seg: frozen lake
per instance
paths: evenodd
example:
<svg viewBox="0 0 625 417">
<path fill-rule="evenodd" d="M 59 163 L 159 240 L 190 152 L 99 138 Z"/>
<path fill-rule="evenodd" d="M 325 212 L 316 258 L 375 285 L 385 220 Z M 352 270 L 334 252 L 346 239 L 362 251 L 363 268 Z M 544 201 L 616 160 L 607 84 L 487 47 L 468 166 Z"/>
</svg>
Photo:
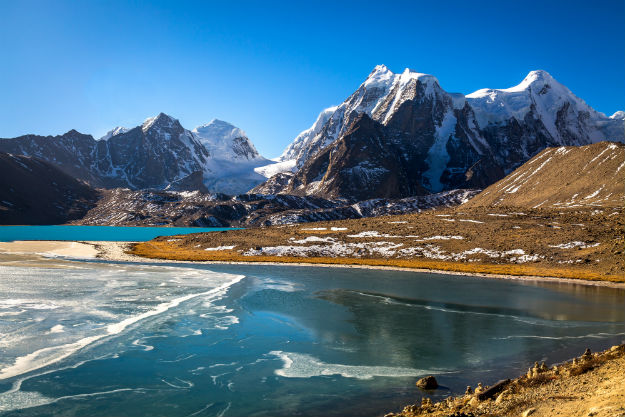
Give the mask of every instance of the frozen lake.
<svg viewBox="0 0 625 417">
<path fill-rule="evenodd" d="M 535 361 L 555 362 L 581 354 L 586 347 L 604 348 L 625 340 L 625 290 L 565 284 L 548 284 L 384 270 L 283 266 L 233 265 L 137 264 L 56 260 L 48 267 L 0 266 L 0 415 L 127 416 L 188 416 L 369 415 L 382 415 L 419 400 L 422 393 L 413 385 L 417 378 L 432 373 L 445 388 L 435 391 L 434 396 L 463 392 L 466 386 L 481 381 L 486 384 L 518 374 Z"/>
</svg>

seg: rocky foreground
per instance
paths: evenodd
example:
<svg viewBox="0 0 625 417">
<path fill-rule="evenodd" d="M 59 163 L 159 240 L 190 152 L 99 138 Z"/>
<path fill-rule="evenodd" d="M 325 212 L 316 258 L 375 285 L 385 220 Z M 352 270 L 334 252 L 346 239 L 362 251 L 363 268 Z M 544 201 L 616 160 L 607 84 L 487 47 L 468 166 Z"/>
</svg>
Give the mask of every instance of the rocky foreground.
<svg viewBox="0 0 625 417">
<path fill-rule="evenodd" d="M 574 417 L 578 416 L 615 417 L 625 417 L 625 345 L 619 345 L 600 353 L 592 353 L 588 350 L 580 357 L 566 363 L 548 367 L 543 363 L 530 368 L 527 373 L 514 380 L 502 381 L 490 387 L 483 387 L 480 383 L 476 388 L 468 387 L 464 396 L 449 397 L 439 403 L 433 403 L 426 396 L 420 404 L 406 406 L 400 413 L 390 413 L 385 417 L 411 417 L 424 416 L 439 417 L 516 416 L 559 416 Z"/>
</svg>

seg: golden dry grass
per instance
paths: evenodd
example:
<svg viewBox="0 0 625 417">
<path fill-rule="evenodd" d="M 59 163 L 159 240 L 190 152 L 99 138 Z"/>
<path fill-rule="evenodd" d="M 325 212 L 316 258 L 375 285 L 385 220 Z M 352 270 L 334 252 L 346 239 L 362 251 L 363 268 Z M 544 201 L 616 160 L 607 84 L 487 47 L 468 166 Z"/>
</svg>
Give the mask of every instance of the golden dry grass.
<svg viewBox="0 0 625 417">
<path fill-rule="evenodd" d="M 209 252 L 182 247 L 176 242 L 154 240 L 135 244 L 131 250 L 130 254 L 151 258 L 184 261 L 248 262 L 279 263 L 300 263 L 333 265 L 378 266 L 457 272 L 472 274 L 481 274 L 546 277 L 566 278 L 598 281 L 625 282 L 625 277 L 600 273 L 580 268 L 545 266 L 529 264 L 501 264 L 471 263 L 414 259 L 405 259 L 322 257 L 264 256 L 244 256 L 234 250 L 214 251 Z"/>
</svg>

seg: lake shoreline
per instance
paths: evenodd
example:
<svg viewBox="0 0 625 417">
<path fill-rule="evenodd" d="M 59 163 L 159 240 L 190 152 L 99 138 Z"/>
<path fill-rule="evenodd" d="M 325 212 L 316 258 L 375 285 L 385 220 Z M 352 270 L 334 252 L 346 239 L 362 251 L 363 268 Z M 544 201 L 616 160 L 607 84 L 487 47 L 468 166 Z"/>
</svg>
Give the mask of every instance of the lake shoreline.
<svg viewBox="0 0 625 417">
<path fill-rule="evenodd" d="M 431 270 L 431 269 L 361 264 L 357 265 L 349 264 L 333 264 L 298 262 L 294 263 L 289 262 L 227 261 L 186 261 L 150 258 L 127 253 L 131 246 L 137 242 L 82 241 L 73 242 L 61 241 L 17 241 L 15 242 L 0 243 L 0 251 L 5 252 L 42 254 L 41 249 L 42 245 L 46 246 L 47 252 L 42 255 L 47 256 L 75 257 L 82 259 L 99 259 L 120 262 L 169 263 L 231 265 L 287 265 L 305 267 L 364 269 L 419 272 L 444 275 L 471 276 L 484 278 L 528 282 L 542 282 L 572 285 L 579 285 L 625 289 L 625 284 L 606 281 L 597 281 L 578 279 L 551 277 L 477 273 L 471 273 L 459 271 Z M 68 253 L 67 247 L 72 243 L 75 253 Z"/>
<path fill-rule="evenodd" d="M 98 259 L 116 262 L 169 263 L 220 265 L 286 265 L 304 267 L 337 268 L 421 272 L 419 273 L 430 273 L 442 275 L 469 276 L 484 278 L 525 282 L 541 282 L 572 285 L 625 289 L 625 283 L 567 278 L 549 277 L 526 275 L 493 274 L 405 267 L 359 264 L 338 264 L 303 262 L 281 262 L 277 260 L 272 262 L 256 261 L 187 261 L 144 257 L 129 253 L 131 246 L 139 242 L 83 241 L 16 241 L 12 242 L 0 242 L 0 253 L 11 254 L 29 254 L 46 256 L 82 259 Z"/>
</svg>

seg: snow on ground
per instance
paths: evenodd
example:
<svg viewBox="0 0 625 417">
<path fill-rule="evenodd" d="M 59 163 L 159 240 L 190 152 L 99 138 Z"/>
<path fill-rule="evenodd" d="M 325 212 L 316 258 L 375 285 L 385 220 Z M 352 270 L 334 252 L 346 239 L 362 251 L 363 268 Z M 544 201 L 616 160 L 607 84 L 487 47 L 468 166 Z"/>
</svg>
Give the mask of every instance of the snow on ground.
<svg viewBox="0 0 625 417">
<path fill-rule="evenodd" d="M 279 161 L 271 160 L 276 162 L 270 164 L 254 168 L 255 172 L 267 178 L 270 178 L 274 175 L 284 172 L 291 172 L 296 170 L 296 161 L 294 158 L 293 160 Z"/>
<path fill-rule="evenodd" d="M 310 257 L 314 256 L 337 257 L 343 257 L 347 256 L 358 257 L 365 255 L 377 255 L 385 257 L 390 257 L 395 255 L 397 249 L 404 245 L 391 242 L 369 242 L 355 243 L 333 242 L 327 245 L 321 245 L 299 246 L 285 245 L 270 247 L 264 247 L 260 249 L 250 249 L 243 253 L 243 256 L 257 256 L 261 255 L 280 256 Z"/>
<path fill-rule="evenodd" d="M 336 240 L 336 239 L 331 237 L 327 237 L 323 238 L 315 236 L 310 236 L 303 239 L 298 240 L 294 240 L 296 239 L 291 237 L 290 242 L 298 244 L 302 244 L 314 242 L 324 242 L 329 243 L 337 241 Z"/>
<path fill-rule="evenodd" d="M 423 173 L 423 177 L 428 180 L 429 186 L 429 191 L 434 192 L 439 192 L 444 188 L 440 181 L 442 175 L 450 159 L 449 155 L 446 148 L 449 139 L 453 136 L 457 121 L 452 109 L 446 113 L 442 122 L 436 129 L 435 140 L 433 145 L 429 150 L 425 161 L 428 165 L 428 170 Z"/>
<path fill-rule="evenodd" d="M 203 249 L 206 251 L 212 251 L 229 250 L 233 249 L 237 246 L 235 245 L 231 245 L 233 246 L 227 246 L 211 247 Z"/>
<path fill-rule="evenodd" d="M 517 249 L 502 251 L 480 248 L 479 247 L 459 252 L 449 252 L 436 245 L 428 244 L 412 247 L 404 247 L 404 244 L 385 241 L 375 242 L 365 242 L 351 243 L 339 241 L 331 237 L 324 237 L 310 236 L 304 239 L 296 240 L 292 237 L 289 241 L 290 245 L 285 245 L 257 248 L 251 248 L 244 252 L 242 256 L 258 256 L 262 255 L 277 256 L 310 257 L 318 256 L 325 257 L 351 257 L 360 258 L 364 256 L 379 256 L 387 258 L 395 256 L 399 258 L 418 257 L 448 261 L 463 261 L 474 262 L 483 260 L 480 256 L 496 259 L 500 259 L 512 263 L 519 263 L 534 262 L 545 257 L 537 254 L 526 254 L 523 249 Z M 438 240 L 463 239 L 463 236 L 433 236 L 419 241 Z M 297 246 L 309 243 L 316 243 L 308 246 Z"/>
<path fill-rule="evenodd" d="M 331 230 L 334 231 L 342 231 L 349 230 L 345 227 L 331 227 Z"/>
<path fill-rule="evenodd" d="M 426 237 L 416 241 L 420 241 L 439 240 L 453 240 L 451 239 L 457 240 L 461 240 L 465 237 L 456 235 L 452 236 L 447 236 L 435 235 L 437 236 Z M 408 237 L 413 237 L 411 236 L 405 236 Z"/>
<path fill-rule="evenodd" d="M 574 241 L 570 242 L 556 245 L 548 245 L 553 248 L 566 249 L 570 249 L 578 247 L 584 249 L 598 246 L 601 243 L 588 244 L 584 242 L 580 241 Z"/>
<path fill-rule="evenodd" d="M 464 222 L 468 222 L 481 224 L 485 222 L 469 219 L 459 219 L 459 221 Z"/>
<path fill-rule="evenodd" d="M 328 229 L 325 227 L 318 227 L 316 228 L 303 228 L 300 230 L 307 231 L 323 231 Z"/>
<path fill-rule="evenodd" d="M 348 237 L 355 238 L 380 237 L 399 237 L 397 236 L 393 236 L 386 234 L 381 234 L 377 231 L 364 231 L 357 234 L 351 235 L 347 235 Z"/>
</svg>

